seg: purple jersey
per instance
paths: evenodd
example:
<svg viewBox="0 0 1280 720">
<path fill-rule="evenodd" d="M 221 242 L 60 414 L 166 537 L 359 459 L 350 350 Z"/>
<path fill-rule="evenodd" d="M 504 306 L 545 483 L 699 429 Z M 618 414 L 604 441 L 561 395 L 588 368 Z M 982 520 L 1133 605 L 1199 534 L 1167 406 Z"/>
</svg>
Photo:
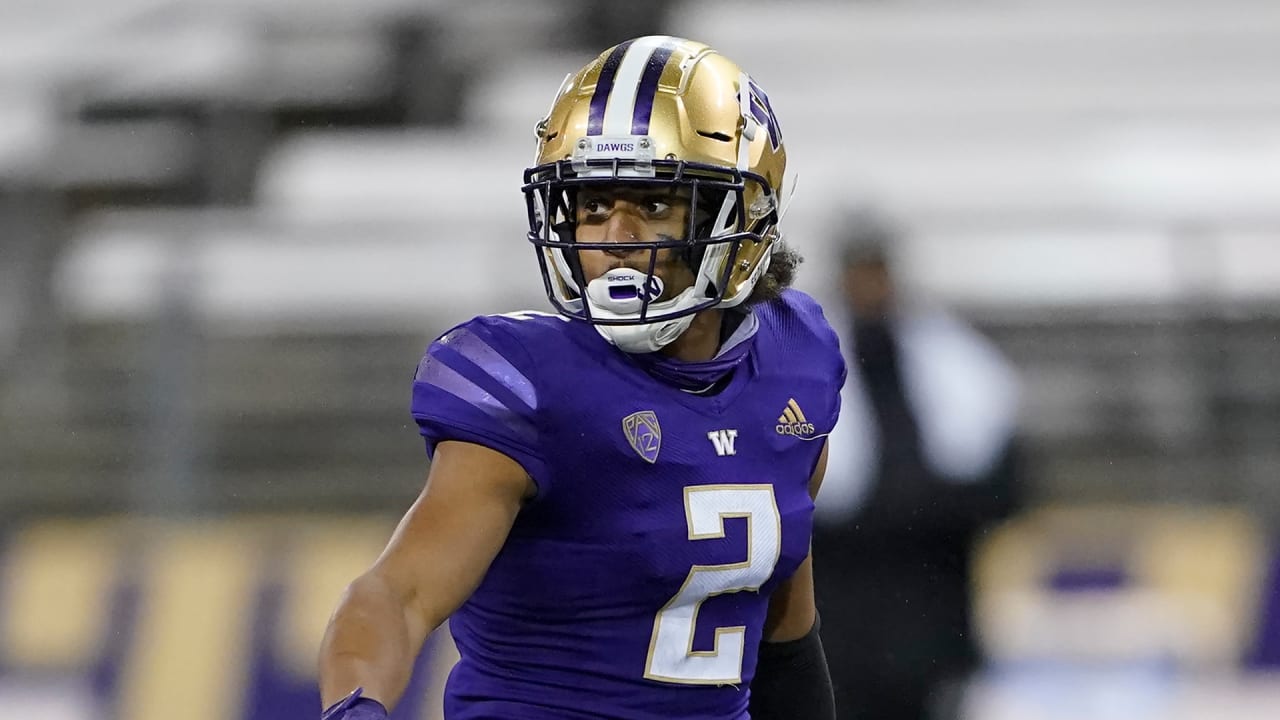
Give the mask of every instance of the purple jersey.
<svg viewBox="0 0 1280 720">
<path fill-rule="evenodd" d="M 811 297 L 788 290 L 780 300 L 753 307 L 760 324 L 749 355 L 720 393 L 706 397 L 684 392 L 649 375 L 586 324 L 536 312 L 479 317 L 448 332 L 430 346 L 415 379 L 412 410 L 429 448 L 448 438 L 478 443 L 507 454 L 526 469 L 539 490 L 519 513 L 508 539 L 476 591 L 449 621 L 461 658 L 448 680 L 445 705 L 449 720 L 747 719 L 748 694 L 771 591 L 794 572 L 808 553 L 813 506 L 807 488 L 825 439 L 835 423 L 845 368 L 835 335 Z"/>
</svg>

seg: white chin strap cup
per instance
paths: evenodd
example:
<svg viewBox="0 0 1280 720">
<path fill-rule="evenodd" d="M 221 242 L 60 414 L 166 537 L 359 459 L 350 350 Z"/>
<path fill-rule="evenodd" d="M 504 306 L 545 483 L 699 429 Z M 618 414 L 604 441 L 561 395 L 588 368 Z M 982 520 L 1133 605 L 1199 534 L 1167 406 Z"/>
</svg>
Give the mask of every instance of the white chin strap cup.
<svg viewBox="0 0 1280 720">
<path fill-rule="evenodd" d="M 623 351 L 629 353 L 649 353 L 658 351 L 676 339 L 690 326 L 693 315 L 656 323 L 623 326 L 609 325 L 595 325 L 596 330 L 608 341 Z"/>
<path fill-rule="evenodd" d="M 628 267 L 609 271 L 588 283 L 585 298 L 592 316 L 604 320 L 638 319 L 646 298 L 660 298 L 664 288 L 660 278 Z M 608 341 L 625 352 L 632 353 L 656 352 L 676 339 L 689 327 L 693 318 L 691 314 L 678 318 L 634 325 L 594 325 L 598 332 Z M 648 307 L 648 314 L 661 316 L 693 306 L 694 290 L 690 288 L 676 297 L 664 302 L 651 301 Z"/>
</svg>

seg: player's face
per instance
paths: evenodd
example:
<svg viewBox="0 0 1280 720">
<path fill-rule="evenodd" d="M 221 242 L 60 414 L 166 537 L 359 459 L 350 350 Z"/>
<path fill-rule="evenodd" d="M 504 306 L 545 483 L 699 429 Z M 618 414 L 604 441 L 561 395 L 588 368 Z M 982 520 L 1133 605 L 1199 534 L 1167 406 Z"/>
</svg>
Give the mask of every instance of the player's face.
<svg viewBox="0 0 1280 720">
<path fill-rule="evenodd" d="M 586 187 L 579 192 L 576 207 L 576 241 L 586 243 L 625 243 L 652 242 L 684 238 L 691 206 L 687 189 L 620 185 Z M 647 272 L 651 258 L 652 251 L 620 248 L 616 250 L 583 250 L 578 253 L 585 277 L 589 280 L 599 277 L 609 271 L 626 267 Z M 666 300 L 694 284 L 694 274 L 678 249 L 664 248 L 659 250 L 653 273 L 663 280 L 664 292 L 660 300 Z"/>
</svg>

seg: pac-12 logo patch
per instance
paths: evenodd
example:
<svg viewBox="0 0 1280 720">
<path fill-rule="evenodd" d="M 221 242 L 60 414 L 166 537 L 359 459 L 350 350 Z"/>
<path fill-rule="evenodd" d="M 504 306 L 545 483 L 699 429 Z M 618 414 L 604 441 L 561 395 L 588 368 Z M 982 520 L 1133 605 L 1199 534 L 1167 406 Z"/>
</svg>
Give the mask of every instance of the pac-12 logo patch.
<svg viewBox="0 0 1280 720">
<path fill-rule="evenodd" d="M 660 450 L 661 440 L 661 429 L 656 414 L 652 411 L 647 410 L 633 413 L 625 417 L 622 422 L 624 432 L 630 445 L 637 454 L 649 463 L 655 463 Z"/>
</svg>

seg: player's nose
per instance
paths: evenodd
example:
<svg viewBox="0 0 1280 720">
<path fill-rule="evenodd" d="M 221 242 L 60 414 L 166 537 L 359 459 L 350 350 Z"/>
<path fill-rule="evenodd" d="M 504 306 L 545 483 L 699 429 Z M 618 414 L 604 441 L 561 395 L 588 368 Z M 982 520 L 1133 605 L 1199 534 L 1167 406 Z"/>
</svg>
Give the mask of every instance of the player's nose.
<svg viewBox="0 0 1280 720">
<path fill-rule="evenodd" d="M 640 218 L 621 202 L 610 214 L 604 226 L 604 242 L 609 243 L 632 243 L 644 241 L 643 224 Z M 638 252 L 633 249 L 618 248 L 607 252 L 620 256 Z"/>
</svg>

